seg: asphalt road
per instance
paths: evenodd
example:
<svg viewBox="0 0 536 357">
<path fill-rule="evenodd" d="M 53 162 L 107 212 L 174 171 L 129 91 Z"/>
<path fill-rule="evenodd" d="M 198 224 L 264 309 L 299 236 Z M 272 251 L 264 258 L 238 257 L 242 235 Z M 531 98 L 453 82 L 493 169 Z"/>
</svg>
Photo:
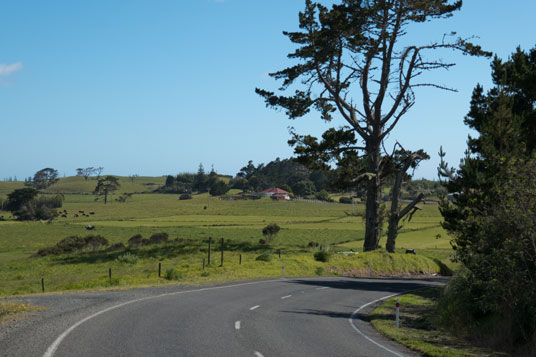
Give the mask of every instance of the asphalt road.
<svg viewBox="0 0 536 357">
<path fill-rule="evenodd" d="M 36 296 L 24 299 L 31 303 L 47 307 L 47 309 L 24 321 L 14 323 L 0 329 L 0 355 L 7 356 L 246 356 L 409 356 L 414 354 L 401 346 L 382 337 L 372 329 L 366 319 L 373 306 L 363 306 L 389 295 L 442 283 L 443 279 L 358 279 L 323 278 L 284 279 L 248 282 L 205 287 L 168 287 L 106 292 Z"/>
</svg>

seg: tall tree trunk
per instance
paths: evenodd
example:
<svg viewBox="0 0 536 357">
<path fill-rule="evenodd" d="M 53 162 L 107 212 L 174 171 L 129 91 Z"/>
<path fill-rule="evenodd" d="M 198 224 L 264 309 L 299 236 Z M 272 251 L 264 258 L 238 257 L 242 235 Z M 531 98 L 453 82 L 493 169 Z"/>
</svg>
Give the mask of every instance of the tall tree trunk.
<svg viewBox="0 0 536 357">
<path fill-rule="evenodd" d="M 104 192 L 105 194 L 104 201 L 105 205 L 107 203 L 107 199 L 108 191 L 106 190 Z"/>
<path fill-rule="evenodd" d="M 398 226 L 400 218 L 399 213 L 399 202 L 403 173 L 400 169 L 396 174 L 395 181 L 393 189 L 391 193 L 391 211 L 389 217 L 388 232 L 387 236 L 386 249 L 389 252 L 394 253 L 396 240 L 398 233 Z"/>
<path fill-rule="evenodd" d="M 381 191 L 381 182 L 379 169 L 380 167 L 380 149 L 379 145 L 370 145 L 371 147 L 369 151 L 369 163 L 368 172 L 374 174 L 369 179 L 367 187 L 366 214 L 366 222 L 365 239 L 363 249 L 363 251 L 368 251 L 377 250 L 380 236 L 380 208 L 382 192 Z"/>
</svg>

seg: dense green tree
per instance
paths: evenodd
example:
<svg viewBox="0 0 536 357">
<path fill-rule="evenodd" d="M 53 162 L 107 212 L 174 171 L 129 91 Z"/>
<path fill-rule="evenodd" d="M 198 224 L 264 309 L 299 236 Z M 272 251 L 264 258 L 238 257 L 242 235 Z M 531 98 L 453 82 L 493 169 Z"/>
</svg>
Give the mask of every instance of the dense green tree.
<svg viewBox="0 0 536 357">
<path fill-rule="evenodd" d="M 458 50 L 465 54 L 480 55 L 486 54 L 480 48 L 460 38 L 450 41 L 448 35 L 438 42 L 429 42 L 424 45 L 412 45 L 402 39 L 411 23 L 422 23 L 434 19 L 448 17 L 461 8 L 462 1 L 436 0 L 432 1 L 412 0 L 345 0 L 328 8 L 318 3 L 307 0 L 304 11 L 299 14 L 299 32 L 283 32 L 298 48 L 288 57 L 298 60 L 297 64 L 270 75 L 283 81 L 281 96 L 267 90 L 255 89 L 265 100 L 267 106 L 284 109 L 291 120 L 305 115 L 312 109 L 318 110 L 325 121 L 331 121 L 336 113 L 349 125 L 339 129 L 330 128 L 326 133 L 333 136 L 326 150 L 327 155 L 334 153 L 345 153 L 346 164 L 359 164 L 358 157 L 365 157 L 365 170 L 360 172 L 365 174 L 367 187 L 366 214 L 365 251 L 377 249 L 379 241 L 383 167 L 382 162 L 382 149 L 384 141 L 399 121 L 415 103 L 414 88 L 418 86 L 433 86 L 444 89 L 445 87 L 429 83 L 416 82 L 416 78 L 425 71 L 450 67 L 455 64 L 433 59 L 428 55 L 430 51 L 441 49 Z M 286 91 L 296 82 L 298 87 L 293 94 L 287 95 Z M 305 136 L 305 143 L 312 138 Z"/>
<path fill-rule="evenodd" d="M 12 191 L 8 196 L 7 202 L 5 209 L 9 210 L 19 220 L 47 220 L 55 218 L 58 215 L 55 209 L 61 207 L 64 198 L 60 195 L 51 198 L 45 197 L 38 197 L 38 191 L 33 188 L 24 188 Z"/>
<path fill-rule="evenodd" d="M 217 180 L 211 185 L 209 193 L 213 196 L 220 196 L 228 192 L 229 188 L 229 187 L 226 183 L 221 180 Z"/>
<path fill-rule="evenodd" d="M 295 194 L 302 197 L 314 195 L 316 193 L 316 189 L 312 181 L 306 180 L 302 180 L 294 185 L 292 188 L 294 193 Z"/>
<path fill-rule="evenodd" d="M 498 342 L 512 347 L 527 344 L 532 351 L 536 350 L 536 239 L 536 157 L 535 153 L 536 93 L 535 89 L 536 69 L 536 48 L 527 53 L 517 49 L 510 59 L 504 62 L 496 57 L 492 64 L 492 76 L 495 86 L 485 94 L 481 85 L 475 88 L 465 122 L 477 131 L 478 136 L 470 138 L 466 156 L 458 169 L 449 168 L 444 159 L 444 153 L 440 150 L 441 162 L 439 173 L 452 198 L 443 200 L 440 207 L 444 220 L 443 226 L 454 237 L 451 243 L 455 251 L 455 258 L 463 264 L 465 271 L 449 283 L 447 305 L 452 307 L 452 321 L 464 321 L 466 330 L 485 325 L 487 330 L 494 329 Z"/>
<path fill-rule="evenodd" d="M 58 175 L 58 171 L 52 168 L 44 168 L 44 169 L 37 171 L 34 175 L 32 179 L 25 182 L 26 186 L 32 187 L 38 190 L 46 189 L 47 188 L 59 181 Z"/>
<path fill-rule="evenodd" d="M 94 194 L 99 195 L 104 195 L 104 203 L 106 204 L 107 202 L 108 194 L 112 193 L 117 190 L 120 186 L 120 184 L 117 178 L 113 176 L 109 175 L 99 179 L 96 186 L 94 190 Z"/>
<path fill-rule="evenodd" d="M 208 177 L 205 172 L 202 163 L 200 163 L 198 170 L 194 178 L 192 185 L 192 189 L 198 192 L 199 193 L 207 192 L 208 190 L 208 184 L 207 186 Z"/>
</svg>

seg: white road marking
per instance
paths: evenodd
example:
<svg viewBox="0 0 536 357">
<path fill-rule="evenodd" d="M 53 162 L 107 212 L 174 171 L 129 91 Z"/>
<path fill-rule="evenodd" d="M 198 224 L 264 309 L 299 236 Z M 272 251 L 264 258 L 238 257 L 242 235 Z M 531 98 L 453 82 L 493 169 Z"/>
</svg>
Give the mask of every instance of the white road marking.
<svg viewBox="0 0 536 357">
<path fill-rule="evenodd" d="M 377 299 L 361 306 L 350 315 L 349 321 L 353 329 L 363 337 L 368 340 L 368 341 L 398 357 L 404 357 L 404 355 L 394 351 L 383 345 L 374 340 L 366 335 L 355 325 L 353 321 L 355 317 L 361 310 L 370 305 L 396 296 L 413 292 L 419 290 L 426 289 L 421 287 L 420 289 L 416 289 L 404 292 L 394 294 Z"/>
<path fill-rule="evenodd" d="M 319 287 L 321 288 L 316 288 L 316 290 L 320 290 L 327 289 L 330 287 Z"/>
<path fill-rule="evenodd" d="M 292 295 L 289 295 L 281 297 L 281 299 L 286 299 L 292 297 Z"/>
<path fill-rule="evenodd" d="M 192 290 L 178 291 L 179 292 L 168 293 L 136 299 L 115 305 L 97 312 L 77 322 L 71 326 L 56 338 L 56 340 L 51 344 L 43 355 L 43 357 L 52 357 L 62 342 L 72 331 L 85 322 L 95 317 L 114 309 L 134 303 L 151 299 L 170 296 L 186 294 L 187 293 L 199 292 L 213 290 L 223 289 L 241 286 L 265 283 L 279 282 L 280 279 L 277 280 L 260 281 L 254 282 L 244 283 L 222 286 L 210 287 Z"/>
<path fill-rule="evenodd" d="M 235 324 L 235 329 L 238 330 L 240 329 L 240 323 L 241 325 L 240 321 L 236 321 Z"/>
<path fill-rule="evenodd" d="M 254 353 L 255 356 L 260 357 L 264 357 L 260 352 L 256 351 Z"/>
<path fill-rule="evenodd" d="M 260 305 L 256 305 L 252 307 L 248 310 L 254 310 L 260 307 Z"/>
</svg>

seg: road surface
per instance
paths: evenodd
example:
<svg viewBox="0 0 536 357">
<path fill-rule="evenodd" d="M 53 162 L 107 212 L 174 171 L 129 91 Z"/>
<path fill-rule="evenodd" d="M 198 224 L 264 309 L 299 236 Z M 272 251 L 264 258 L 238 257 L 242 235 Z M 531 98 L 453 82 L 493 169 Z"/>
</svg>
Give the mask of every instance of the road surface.
<svg viewBox="0 0 536 357">
<path fill-rule="evenodd" d="M 361 279 L 320 277 L 316 278 L 295 278 L 235 283 L 204 287 L 184 287 L 178 286 L 103 292 L 34 296 L 22 300 L 48 308 L 24 321 L 11 324 L 0 332 L 0 355 L 8 356 L 224 356 L 410 356 L 414 353 L 381 336 L 373 330 L 367 321 L 367 315 L 373 307 L 372 303 L 390 295 L 443 283 L 443 279 Z"/>
</svg>

